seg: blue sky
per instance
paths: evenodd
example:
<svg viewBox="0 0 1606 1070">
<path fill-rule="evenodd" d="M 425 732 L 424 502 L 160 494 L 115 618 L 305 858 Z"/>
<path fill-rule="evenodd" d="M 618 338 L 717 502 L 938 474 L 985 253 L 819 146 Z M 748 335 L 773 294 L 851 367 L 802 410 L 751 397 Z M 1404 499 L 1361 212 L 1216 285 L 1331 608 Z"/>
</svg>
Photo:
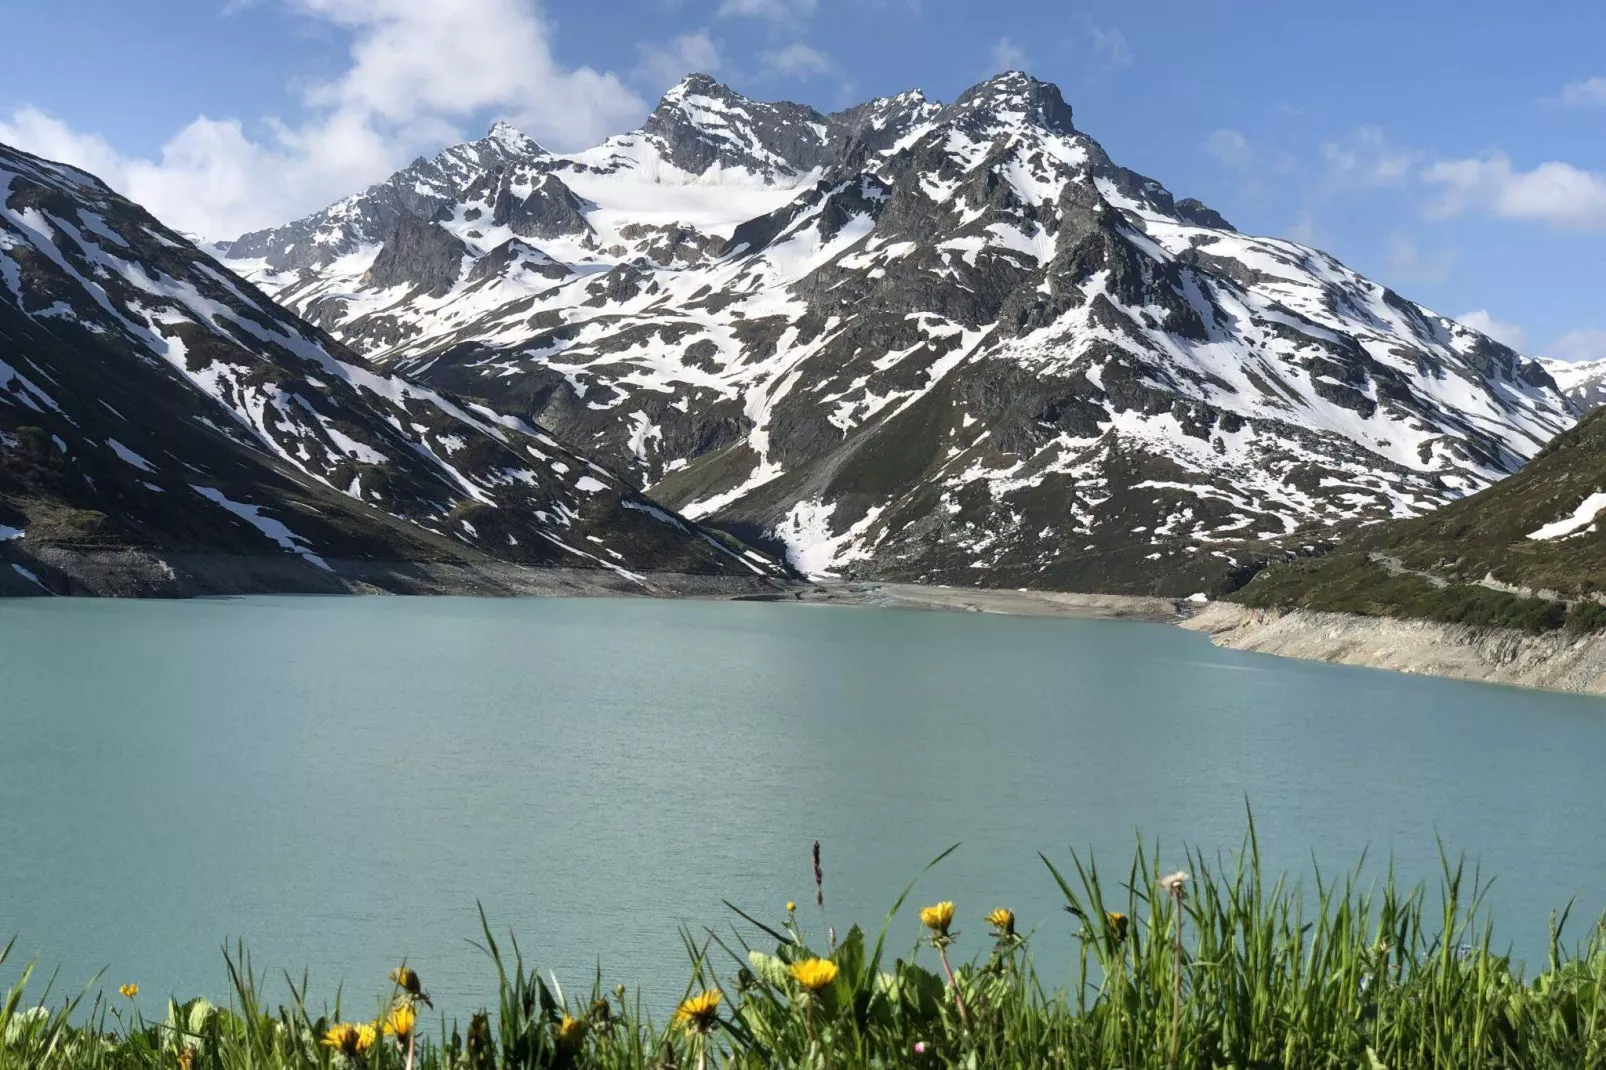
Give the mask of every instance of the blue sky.
<svg viewBox="0 0 1606 1070">
<path fill-rule="evenodd" d="M 826 110 L 915 86 L 942 100 L 1001 68 L 1020 68 L 1061 85 L 1081 127 L 1122 163 L 1214 206 L 1243 230 L 1306 240 L 1441 313 L 1467 317 L 1528 351 L 1577 358 L 1606 355 L 1606 5 L 1593 0 L 1548 0 L 1544 4 L 1353 0 L 1342 5 L 1155 1 L 1126 3 L 942 0 L 381 0 L 62 0 L 7 6 L 7 63 L 0 67 L 0 139 L 90 168 L 176 226 L 218 238 L 301 215 L 504 117 L 556 149 L 575 148 L 636 125 L 668 83 L 689 69 L 706 69 L 754 98 L 799 100 Z"/>
</svg>

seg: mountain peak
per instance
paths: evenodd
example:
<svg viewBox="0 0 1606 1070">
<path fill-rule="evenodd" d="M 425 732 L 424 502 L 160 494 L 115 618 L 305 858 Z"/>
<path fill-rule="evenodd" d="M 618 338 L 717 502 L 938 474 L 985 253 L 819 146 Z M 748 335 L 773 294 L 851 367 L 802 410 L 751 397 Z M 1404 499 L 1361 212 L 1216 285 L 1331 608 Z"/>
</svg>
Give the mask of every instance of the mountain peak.
<svg viewBox="0 0 1606 1070">
<path fill-rule="evenodd" d="M 694 72 L 687 75 L 665 92 L 659 103 L 659 109 L 680 104 L 689 97 L 700 96 L 711 96 L 721 98 L 736 98 L 740 95 L 708 74 L 701 72 Z"/>
<path fill-rule="evenodd" d="M 789 102 L 770 103 L 751 100 L 705 73 L 691 73 L 666 92 L 641 131 L 656 144 L 670 163 L 684 171 L 700 175 L 715 166 L 744 170 L 764 176 L 799 175 L 827 166 L 831 159 L 825 139 L 825 117 L 810 107 Z"/>
<path fill-rule="evenodd" d="M 1074 133 L 1071 108 L 1055 84 L 1042 81 L 1020 71 L 1007 71 L 969 88 L 944 110 L 940 118 L 947 121 L 985 118 L 1004 123 L 1029 123 L 1059 134 Z"/>
<path fill-rule="evenodd" d="M 493 142 L 514 155 L 546 155 L 546 150 L 538 142 L 509 123 L 499 119 L 490 126 L 483 141 Z"/>
</svg>

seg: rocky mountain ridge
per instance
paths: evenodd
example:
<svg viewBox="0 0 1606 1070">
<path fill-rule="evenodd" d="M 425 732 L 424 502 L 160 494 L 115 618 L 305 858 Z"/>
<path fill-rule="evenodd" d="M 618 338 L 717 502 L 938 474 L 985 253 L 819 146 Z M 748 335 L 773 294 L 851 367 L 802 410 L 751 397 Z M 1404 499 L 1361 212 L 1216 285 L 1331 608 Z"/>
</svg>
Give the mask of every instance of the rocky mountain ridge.
<svg viewBox="0 0 1606 1070">
<path fill-rule="evenodd" d="M 1582 361 L 1570 361 L 1542 357 L 1537 360 L 1552 377 L 1561 391 L 1574 405 L 1580 415 L 1606 404 L 1606 358 Z"/>
<path fill-rule="evenodd" d="M 381 371 L 282 308 L 157 220 L 86 173 L 0 145 L 0 589 L 74 589 L 63 569 L 72 552 L 140 553 L 138 568 L 164 568 L 151 554 L 283 558 L 274 589 L 341 589 L 339 561 L 559 566 L 604 572 L 628 586 L 649 569 L 770 578 L 785 572 L 771 561 L 646 499 L 613 472 L 525 421 Z M 427 233 L 418 247 L 394 250 L 394 259 L 411 261 L 430 249 Z M 376 282 L 398 268 L 375 264 Z"/>
<path fill-rule="evenodd" d="M 593 454 L 683 512 L 755 539 L 774 539 L 804 571 L 952 583 L 1174 594 L 1230 589 L 1266 560 L 1363 523 L 1424 512 L 1504 478 L 1574 421 L 1573 408 L 1542 366 L 1296 243 L 1241 234 L 1216 212 L 1116 163 L 1081 130 L 1058 88 L 1014 71 L 975 86 L 945 106 L 914 91 L 827 115 L 799 105 L 754 103 L 700 74 L 671 89 L 642 128 L 577 154 L 553 154 L 504 124 L 305 219 L 218 246 L 232 267 L 369 358 L 410 378 L 520 413 Z"/>
</svg>

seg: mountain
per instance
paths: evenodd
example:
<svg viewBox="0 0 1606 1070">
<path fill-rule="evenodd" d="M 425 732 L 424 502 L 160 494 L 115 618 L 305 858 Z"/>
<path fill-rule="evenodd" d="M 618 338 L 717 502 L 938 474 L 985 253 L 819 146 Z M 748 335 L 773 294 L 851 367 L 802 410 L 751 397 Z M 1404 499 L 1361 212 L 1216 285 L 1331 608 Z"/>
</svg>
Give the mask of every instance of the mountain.
<svg viewBox="0 0 1606 1070">
<path fill-rule="evenodd" d="M 751 539 L 773 539 L 801 570 L 946 583 L 1178 594 L 1231 589 L 1267 560 L 1364 523 L 1421 513 L 1506 477 L 1575 417 L 1546 370 L 1486 336 L 1418 306 L 1310 247 L 1238 233 L 1220 214 L 1116 163 L 1081 130 L 1057 87 L 1014 72 L 985 81 L 944 105 L 913 91 L 833 113 L 750 101 L 700 74 L 668 92 L 642 128 L 576 154 L 554 154 L 504 124 L 305 219 L 219 246 L 233 268 L 379 365 L 525 416 L 589 451 L 683 513 Z"/>
<path fill-rule="evenodd" d="M 667 570 L 722 576 L 774 576 L 784 568 L 647 500 L 605 467 L 529 423 L 382 372 L 282 308 L 158 221 L 87 174 L 0 145 L 0 594 L 36 590 L 144 591 L 434 589 L 456 574 L 459 586 L 491 590 L 518 565 L 563 566 L 599 572 L 606 584 L 641 585 L 640 571 Z"/>
<path fill-rule="evenodd" d="M 1535 631 L 1568 625 L 1578 631 L 1606 626 L 1606 421 L 1606 409 L 1597 409 L 1548 445 L 1518 473 L 1482 491 L 1417 518 L 1387 522 L 1357 534 L 1323 557 L 1267 569 L 1231 598 L 1253 606 L 1286 607 L 1522 627 Z"/>
<path fill-rule="evenodd" d="M 1568 361 L 1552 358 L 1537 358 L 1539 362 L 1551 376 L 1565 396 L 1571 400 L 1580 415 L 1606 403 L 1606 358 L 1586 361 Z"/>
</svg>

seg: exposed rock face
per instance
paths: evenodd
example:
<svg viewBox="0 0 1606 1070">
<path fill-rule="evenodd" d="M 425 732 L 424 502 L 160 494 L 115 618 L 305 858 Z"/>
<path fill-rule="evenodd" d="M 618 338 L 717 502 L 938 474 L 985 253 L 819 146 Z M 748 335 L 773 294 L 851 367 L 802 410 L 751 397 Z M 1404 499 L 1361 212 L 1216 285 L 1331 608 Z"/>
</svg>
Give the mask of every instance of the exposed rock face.
<svg viewBox="0 0 1606 1070">
<path fill-rule="evenodd" d="M 468 585 L 487 562 L 600 570 L 630 585 L 637 570 L 678 570 L 729 576 L 773 576 L 784 572 L 761 555 L 694 525 L 644 497 L 617 475 L 526 422 L 381 371 L 284 309 L 162 224 L 85 173 L 0 146 L 0 568 L 9 589 L 163 593 L 245 589 L 338 590 L 365 582 L 363 561 L 434 561 Z M 367 276 L 371 287 L 404 286 L 408 300 L 429 300 L 453 289 L 465 248 L 455 236 L 419 216 L 399 215 Z M 169 562 L 264 559 L 269 566 L 195 564 L 188 581 Z M 375 568 L 407 589 L 406 570 Z"/>
<path fill-rule="evenodd" d="M 410 287 L 409 296 L 439 297 L 451 290 L 461 276 L 467 249 L 463 243 L 439 225 L 411 215 L 401 215 L 387 235 L 378 255 L 362 280 L 368 285 L 381 290 L 401 285 Z"/>
<path fill-rule="evenodd" d="M 1541 358 L 1539 362 L 1578 411 L 1580 415 L 1606 404 L 1606 359 L 1573 362 L 1546 358 Z"/>
<path fill-rule="evenodd" d="M 743 170 L 766 175 L 796 175 L 829 166 L 834 161 L 829 150 L 826 118 L 812 108 L 789 103 L 765 103 L 748 100 L 704 74 L 692 74 L 667 93 L 642 127 L 645 138 L 659 149 L 664 160 L 685 173 L 702 174 L 713 168 Z"/>
<path fill-rule="evenodd" d="M 447 152 L 316 216 L 250 242 L 292 265 L 310 261 L 308 228 L 343 248 L 374 242 L 369 227 L 419 174 L 451 175 L 425 207 L 480 259 L 442 298 L 386 301 L 365 293 L 352 259 L 311 271 L 240 261 L 254 280 L 373 359 L 435 385 L 517 409 L 629 472 L 657 497 L 742 534 L 783 544 L 802 569 L 934 582 L 1173 594 L 1229 589 L 1265 560 L 1358 524 L 1425 511 L 1507 476 L 1575 417 L 1541 366 L 1362 277 L 1314 248 L 1237 233 L 1218 213 L 1110 160 L 1054 86 L 1011 72 L 976 86 L 945 107 L 913 91 L 825 116 L 804 107 L 751 102 L 699 75 L 672 89 L 645 128 L 564 157 L 503 132 Z M 540 242 L 543 253 L 572 274 L 483 266 L 507 235 L 480 230 L 493 186 L 551 175 L 580 202 L 590 232 Z"/>
</svg>

